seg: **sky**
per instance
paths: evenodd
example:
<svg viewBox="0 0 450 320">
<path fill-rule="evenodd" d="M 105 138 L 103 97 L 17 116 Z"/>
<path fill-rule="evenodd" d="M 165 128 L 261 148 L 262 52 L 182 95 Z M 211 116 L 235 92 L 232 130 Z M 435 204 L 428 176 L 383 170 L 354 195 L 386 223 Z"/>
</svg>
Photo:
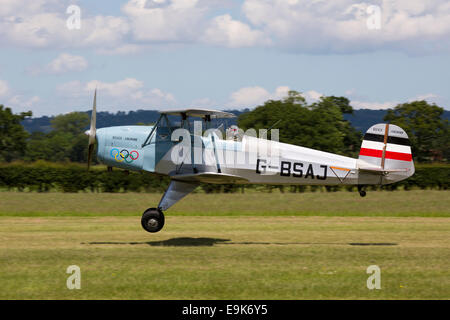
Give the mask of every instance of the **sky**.
<svg viewBox="0 0 450 320">
<path fill-rule="evenodd" d="M 111 0 L 0 0 L 0 103 L 18 112 L 31 110 L 34 116 L 52 115 L 91 109 L 94 90 L 98 90 L 98 111 L 160 110 L 194 107 L 221 109 L 252 108 L 270 99 L 282 99 L 290 89 L 301 92 L 310 103 L 316 101 L 323 95 L 347 96 L 355 109 L 384 109 L 413 100 L 426 100 L 450 111 L 450 2 L 446 0 L 371 0 L 367 2 L 343 0 Z"/>
</svg>

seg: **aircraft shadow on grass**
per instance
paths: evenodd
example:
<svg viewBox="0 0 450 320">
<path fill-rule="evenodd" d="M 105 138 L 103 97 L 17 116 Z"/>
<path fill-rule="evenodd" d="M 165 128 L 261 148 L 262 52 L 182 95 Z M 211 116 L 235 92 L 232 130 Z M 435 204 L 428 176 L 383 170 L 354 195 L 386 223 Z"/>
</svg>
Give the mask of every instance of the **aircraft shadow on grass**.
<svg viewBox="0 0 450 320">
<path fill-rule="evenodd" d="M 94 245 L 103 244 L 107 244 L 112 245 L 110 244 L 125 245 L 142 245 L 144 244 L 152 246 L 213 246 L 216 244 L 231 241 L 230 239 L 204 238 L 178 237 L 180 238 L 173 238 L 165 240 L 158 241 L 136 242 L 89 242 L 88 244 Z"/>
<path fill-rule="evenodd" d="M 92 242 L 86 243 L 92 245 L 140 245 L 161 246 L 184 247 L 207 246 L 213 246 L 217 244 L 232 245 L 340 245 L 363 246 L 394 246 L 398 243 L 356 243 L 358 242 L 350 243 L 323 243 L 301 242 L 230 242 L 230 239 L 209 238 L 201 237 L 203 238 L 181 237 L 158 241 L 136 242 L 115 242 L 111 241 L 107 242 Z"/>
</svg>

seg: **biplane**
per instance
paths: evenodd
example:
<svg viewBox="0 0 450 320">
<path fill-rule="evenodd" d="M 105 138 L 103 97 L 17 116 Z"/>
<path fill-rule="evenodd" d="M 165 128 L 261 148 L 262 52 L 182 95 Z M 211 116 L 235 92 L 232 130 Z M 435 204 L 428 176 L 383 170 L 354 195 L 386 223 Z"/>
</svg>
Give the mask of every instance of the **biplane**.
<svg viewBox="0 0 450 320">
<path fill-rule="evenodd" d="M 358 159 L 279 142 L 266 137 L 244 132 L 235 126 L 225 128 L 223 124 L 218 126 L 218 120 L 235 118 L 234 114 L 223 111 L 193 108 L 180 110 L 161 111 L 159 119 L 154 125 L 144 126 L 119 126 L 96 129 L 96 93 L 95 91 L 90 130 L 85 132 L 89 137 L 88 168 L 97 142 L 97 159 L 111 168 L 116 167 L 128 170 L 149 172 L 170 177 L 170 183 L 157 206 L 147 209 L 143 214 L 141 220 L 142 227 L 149 232 L 159 232 L 164 226 L 164 212 L 203 183 L 220 184 L 321 185 L 357 185 L 359 193 L 363 198 L 366 194 L 365 187 L 369 185 L 382 185 L 394 183 L 405 179 L 413 175 L 415 170 L 408 135 L 400 127 L 390 124 L 376 124 L 369 128 L 364 136 Z"/>
</svg>

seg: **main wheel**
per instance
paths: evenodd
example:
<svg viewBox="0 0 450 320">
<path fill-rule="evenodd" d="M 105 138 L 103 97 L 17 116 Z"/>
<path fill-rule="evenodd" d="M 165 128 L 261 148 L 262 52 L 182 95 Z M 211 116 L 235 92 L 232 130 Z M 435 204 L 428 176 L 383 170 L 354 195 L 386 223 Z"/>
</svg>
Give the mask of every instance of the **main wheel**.
<svg viewBox="0 0 450 320">
<path fill-rule="evenodd" d="M 141 224 L 144 229 L 149 232 L 154 233 L 159 231 L 163 228 L 164 224 L 165 221 L 163 212 L 159 209 L 155 208 L 148 208 L 143 214 L 141 220 Z"/>
<path fill-rule="evenodd" d="M 366 191 L 364 189 L 365 186 L 363 185 L 358 185 L 358 191 L 361 197 L 365 197 L 366 195 Z"/>
</svg>

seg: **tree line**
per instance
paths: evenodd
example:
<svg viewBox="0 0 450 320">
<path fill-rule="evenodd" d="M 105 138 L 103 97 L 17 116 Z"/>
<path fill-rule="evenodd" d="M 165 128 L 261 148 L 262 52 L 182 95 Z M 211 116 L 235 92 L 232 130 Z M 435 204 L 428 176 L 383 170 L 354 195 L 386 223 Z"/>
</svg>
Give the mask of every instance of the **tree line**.
<svg viewBox="0 0 450 320">
<path fill-rule="evenodd" d="M 84 165 L 74 163 L 66 164 L 58 164 L 40 161 L 32 164 L 20 164 L 16 163 L 0 165 L 0 189 L 15 191 L 27 191 L 46 192 L 50 191 L 73 192 L 108 192 L 112 193 L 123 192 L 156 192 L 161 193 L 165 191 L 169 184 L 169 177 L 142 172 L 129 172 L 122 170 L 115 170 L 111 172 L 97 168 L 88 172 Z M 406 190 L 415 189 L 425 189 L 448 190 L 450 182 L 450 166 L 444 164 L 422 165 L 418 164 L 416 168 L 416 173 L 410 178 L 395 184 L 383 186 L 383 189 L 394 190 L 401 188 Z M 356 186 L 304 186 L 250 185 L 223 184 L 219 185 L 213 184 L 201 184 L 198 191 L 209 193 L 230 193 L 243 192 L 250 190 L 269 192 L 276 190 L 283 192 L 326 191 L 356 190 Z M 380 186 L 369 186 L 368 190 L 378 190 Z"/>
<path fill-rule="evenodd" d="M 347 98 L 334 96 L 322 97 L 316 102 L 308 104 L 300 93 L 291 90 L 286 98 L 279 100 L 269 100 L 252 111 L 239 116 L 238 124 L 242 129 L 253 128 L 257 129 L 268 128 L 276 122 L 279 129 L 279 136 L 280 142 L 288 143 L 353 157 L 357 157 L 361 145 L 362 135 L 344 119 L 344 114 L 352 114 L 354 110 Z M 437 162 L 448 162 L 450 158 L 450 133 L 448 120 L 443 118 L 444 109 L 434 104 L 430 104 L 425 101 L 415 101 L 401 104 L 388 110 L 383 120 L 388 123 L 397 125 L 404 129 L 409 136 L 413 155 L 415 161 L 424 163 Z"/>
<path fill-rule="evenodd" d="M 241 113 L 236 121 L 241 129 L 267 129 L 275 125 L 279 130 L 279 140 L 283 142 L 353 157 L 358 157 L 362 134 L 343 118 L 353 113 L 353 109 L 348 98 L 334 96 L 322 97 L 316 102 L 308 104 L 299 92 L 290 91 L 287 97 L 279 100 L 270 100 L 250 111 Z M 74 112 L 54 117 L 51 121 L 51 131 L 47 133 L 43 132 L 28 133 L 21 123 L 32 116 L 32 112 L 23 112 L 15 115 L 10 108 L 0 105 L 0 162 L 7 163 L 18 161 L 32 162 L 42 160 L 53 162 L 68 162 L 85 163 L 87 159 L 87 137 L 83 134 L 89 124 L 89 114 L 81 112 Z M 448 162 L 450 158 L 450 137 L 448 120 L 443 118 L 443 108 L 425 101 L 414 101 L 401 104 L 387 111 L 384 121 L 400 126 L 407 132 L 410 138 L 413 156 L 416 162 Z"/>
</svg>

